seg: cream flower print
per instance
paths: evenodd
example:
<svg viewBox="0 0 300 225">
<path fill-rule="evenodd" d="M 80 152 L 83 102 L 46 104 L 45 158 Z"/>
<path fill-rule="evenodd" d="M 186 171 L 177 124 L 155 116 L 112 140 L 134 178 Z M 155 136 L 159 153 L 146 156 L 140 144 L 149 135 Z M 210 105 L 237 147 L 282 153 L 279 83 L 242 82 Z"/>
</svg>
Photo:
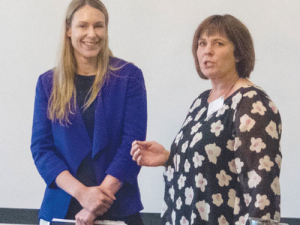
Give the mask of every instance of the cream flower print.
<svg viewBox="0 0 300 225">
<path fill-rule="evenodd" d="M 186 186 L 185 185 L 186 177 L 182 174 L 181 174 L 178 180 L 178 186 L 179 190 L 183 188 L 182 187 Z"/>
<path fill-rule="evenodd" d="M 183 127 L 187 125 L 191 120 L 192 122 L 192 117 L 190 115 L 185 121 L 182 126 Z"/>
<path fill-rule="evenodd" d="M 218 224 L 221 225 L 229 225 L 229 224 L 226 219 L 222 214 L 218 219 Z"/>
<path fill-rule="evenodd" d="M 183 215 L 180 221 L 180 225 L 189 225 L 189 222 Z"/>
<path fill-rule="evenodd" d="M 235 110 L 237 106 L 237 105 L 240 101 L 242 97 L 242 95 L 239 91 L 239 93 L 235 95 L 232 99 L 232 103 L 231 108 Z"/>
<path fill-rule="evenodd" d="M 195 213 L 192 211 L 191 218 L 191 225 L 193 225 L 196 218 L 197 217 Z"/>
<path fill-rule="evenodd" d="M 202 173 L 199 173 L 199 174 L 195 176 L 195 181 L 196 187 L 200 188 L 203 193 L 205 191 L 205 187 L 207 184 L 207 180 L 204 178 Z"/>
<path fill-rule="evenodd" d="M 175 225 L 176 217 L 176 213 L 173 209 L 171 216 L 172 220 L 172 224 Z"/>
<path fill-rule="evenodd" d="M 182 136 L 183 132 L 182 131 L 178 133 L 175 139 L 175 143 L 177 146 L 179 142 L 182 138 Z"/>
<path fill-rule="evenodd" d="M 263 159 L 262 157 L 259 161 L 260 164 L 258 168 L 259 170 L 263 170 L 264 169 L 269 172 L 271 170 L 271 166 L 272 168 L 274 164 L 271 160 L 270 162 L 270 157 L 266 155 L 266 157 L 265 155 Z"/>
<path fill-rule="evenodd" d="M 205 158 L 204 156 L 198 154 L 200 153 L 196 152 L 194 154 L 193 160 L 195 169 L 196 168 L 201 167 L 202 165 L 202 163 Z"/>
<path fill-rule="evenodd" d="M 248 131 L 248 132 L 252 129 L 256 122 L 254 121 L 256 120 L 254 120 L 246 114 L 244 115 L 240 118 L 240 124 L 239 128 L 241 132 L 243 132 Z"/>
<path fill-rule="evenodd" d="M 260 218 L 263 218 L 261 219 L 267 220 L 271 219 L 271 217 L 270 213 L 268 213 Z"/>
<path fill-rule="evenodd" d="M 181 150 L 182 151 L 180 152 L 185 153 L 188 146 L 188 141 L 187 141 L 182 145 Z"/>
<path fill-rule="evenodd" d="M 234 151 L 235 151 L 240 147 L 242 143 L 240 139 L 239 138 L 238 136 L 236 139 L 235 137 L 234 144 Z"/>
<path fill-rule="evenodd" d="M 224 170 L 221 170 L 220 173 L 219 172 L 216 176 L 218 180 L 218 184 L 222 187 L 224 186 L 228 186 L 230 181 L 232 180 L 232 178 L 229 174 L 228 176 Z"/>
<path fill-rule="evenodd" d="M 182 205 L 182 202 L 181 197 L 179 197 L 176 202 L 176 209 L 180 210 Z"/>
<path fill-rule="evenodd" d="M 201 109 L 197 114 L 194 120 L 194 121 L 198 121 L 199 119 L 203 114 L 206 110 L 206 107 L 205 107 L 201 108 Z"/>
<path fill-rule="evenodd" d="M 198 123 L 193 126 L 191 130 L 191 133 L 190 134 L 192 135 L 197 132 L 202 125 L 199 121 Z"/>
<path fill-rule="evenodd" d="M 257 153 L 261 152 L 261 150 L 266 148 L 266 144 L 263 142 L 261 138 L 257 138 L 257 139 L 253 137 L 251 139 L 251 143 L 250 150 L 253 151 L 257 152 Z"/>
<path fill-rule="evenodd" d="M 222 130 L 223 132 L 224 127 L 221 122 L 221 120 L 218 120 L 218 121 L 211 124 L 211 132 L 215 134 L 217 138 L 220 134 Z"/>
<path fill-rule="evenodd" d="M 240 205 L 239 207 L 240 200 L 241 199 L 237 197 L 235 198 L 234 209 L 234 215 L 238 215 L 240 211 Z"/>
<path fill-rule="evenodd" d="M 241 160 L 240 158 L 236 158 L 235 160 L 235 164 L 237 172 L 237 173 L 241 173 L 242 167 L 243 169 L 244 164 Z"/>
<path fill-rule="evenodd" d="M 256 187 L 261 181 L 263 179 L 253 170 L 247 173 L 249 179 L 248 182 L 249 187 L 252 188 Z"/>
<path fill-rule="evenodd" d="M 252 200 L 252 198 L 249 193 L 245 193 L 247 194 L 243 194 L 244 200 L 247 207 L 249 206 Z"/>
<path fill-rule="evenodd" d="M 276 177 L 271 184 L 271 188 L 275 194 L 276 195 L 280 195 L 280 186 L 279 179 L 280 178 Z"/>
<path fill-rule="evenodd" d="M 260 115 L 264 115 L 267 110 L 266 108 L 261 101 L 258 101 L 252 104 L 253 109 L 251 111 L 252 114 L 258 113 Z"/>
<path fill-rule="evenodd" d="M 180 170 L 179 169 L 180 159 L 180 155 L 179 154 L 175 154 L 173 158 L 173 162 L 175 166 L 176 171 Z"/>
<path fill-rule="evenodd" d="M 280 135 L 282 132 L 282 125 L 281 122 L 278 126 L 278 131 Z"/>
<path fill-rule="evenodd" d="M 268 134 L 273 138 L 278 139 L 278 135 L 276 123 L 272 121 L 271 121 L 267 127 L 265 128 L 267 129 L 265 129 Z"/>
<path fill-rule="evenodd" d="M 229 162 L 228 163 L 229 168 L 232 173 L 237 174 L 237 170 L 236 166 L 235 159 L 233 159 Z"/>
<path fill-rule="evenodd" d="M 185 200 L 185 204 L 187 205 L 191 205 L 192 201 L 194 197 L 194 192 L 192 187 L 187 188 L 189 187 L 187 187 L 185 190 L 185 198 L 186 196 Z"/>
<path fill-rule="evenodd" d="M 270 101 L 269 104 L 270 107 L 275 114 L 279 113 L 278 112 L 278 110 L 276 106 L 273 101 Z"/>
<path fill-rule="evenodd" d="M 245 216 L 241 216 L 239 217 L 239 221 L 236 222 L 235 225 L 245 225 L 248 219 L 249 215 L 248 212 Z"/>
<path fill-rule="evenodd" d="M 277 153 L 275 160 L 275 161 L 278 165 L 279 168 L 281 168 L 281 164 L 282 160 L 281 156 L 278 154 Z"/>
<path fill-rule="evenodd" d="M 228 196 L 229 198 L 227 203 L 228 205 L 229 206 L 233 208 L 234 208 L 236 195 L 236 191 L 234 189 L 230 189 L 228 193 Z"/>
<path fill-rule="evenodd" d="M 224 104 L 222 107 L 222 108 L 219 109 L 216 115 L 216 117 L 220 117 L 219 116 L 224 114 L 227 109 L 229 109 L 229 106 Z"/>
<path fill-rule="evenodd" d="M 196 203 L 196 206 L 200 215 L 200 216 L 202 219 L 203 220 L 208 221 L 210 210 L 210 205 L 203 200 L 204 201 L 200 201 Z"/>
<path fill-rule="evenodd" d="M 194 103 L 192 107 L 190 108 L 189 112 L 193 112 L 195 108 L 199 107 L 201 104 L 201 99 L 197 99 Z"/>
<path fill-rule="evenodd" d="M 276 211 L 275 210 L 274 219 L 275 220 L 279 221 L 281 217 L 280 212 Z"/>
<path fill-rule="evenodd" d="M 173 202 L 174 202 L 174 198 L 175 192 L 173 184 L 172 186 L 169 190 L 170 197 Z"/>
<path fill-rule="evenodd" d="M 173 179 L 174 169 L 170 166 L 168 166 L 168 168 L 165 172 L 165 176 L 167 176 L 167 180 L 170 181 Z"/>
<path fill-rule="evenodd" d="M 270 201 L 268 199 L 266 195 L 263 195 L 257 194 L 256 197 L 255 207 L 261 209 L 259 210 L 263 210 L 265 207 L 270 205 Z"/>
<path fill-rule="evenodd" d="M 187 174 L 189 171 L 191 166 L 188 160 L 186 158 L 184 166 L 184 170 Z"/>
<path fill-rule="evenodd" d="M 223 203 L 223 199 L 221 193 L 216 193 L 218 194 L 214 194 L 212 195 L 213 203 L 214 204 L 217 206 L 219 206 Z"/>
<path fill-rule="evenodd" d="M 195 136 L 194 136 L 192 141 L 190 145 L 191 148 L 195 147 L 194 146 L 198 141 L 202 139 L 202 132 L 197 133 Z"/>
<path fill-rule="evenodd" d="M 230 150 L 230 151 L 234 151 L 234 149 L 235 141 L 233 140 L 229 140 L 228 139 L 226 148 Z"/>
<path fill-rule="evenodd" d="M 165 201 L 163 201 L 162 211 L 161 214 L 161 218 L 163 216 L 168 208 L 168 207 Z"/>
<path fill-rule="evenodd" d="M 242 96 L 246 97 L 253 98 L 253 96 L 257 95 L 257 92 L 255 91 L 250 91 L 246 93 Z"/>
<path fill-rule="evenodd" d="M 214 142 L 213 144 L 209 144 L 205 146 L 205 150 L 208 156 L 209 161 L 215 164 L 217 163 L 217 157 L 220 156 L 221 150 L 221 148 L 217 146 L 216 145 Z"/>
</svg>

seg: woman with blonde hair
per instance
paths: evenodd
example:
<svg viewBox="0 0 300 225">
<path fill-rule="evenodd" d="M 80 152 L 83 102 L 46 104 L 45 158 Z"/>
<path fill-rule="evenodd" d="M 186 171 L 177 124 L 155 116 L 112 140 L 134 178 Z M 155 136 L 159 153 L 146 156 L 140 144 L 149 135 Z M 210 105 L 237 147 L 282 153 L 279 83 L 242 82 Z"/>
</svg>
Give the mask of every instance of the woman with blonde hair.
<svg viewBox="0 0 300 225">
<path fill-rule="evenodd" d="M 140 168 L 131 160 L 130 149 L 132 141 L 136 139 L 145 139 L 147 118 L 146 93 L 143 76 L 141 70 L 135 66 L 113 56 L 108 46 L 108 13 L 103 3 L 98 0 L 73 0 L 68 7 L 59 58 L 57 66 L 41 75 L 37 82 L 33 122 L 31 150 L 36 167 L 47 185 L 42 205 L 39 214 L 40 221 L 50 221 L 54 218 L 76 219 L 77 224 L 93 224 L 94 219 L 107 220 L 119 220 L 124 221 L 128 224 L 143 224 L 139 213 L 143 208 L 138 187 L 137 178 Z"/>
</svg>

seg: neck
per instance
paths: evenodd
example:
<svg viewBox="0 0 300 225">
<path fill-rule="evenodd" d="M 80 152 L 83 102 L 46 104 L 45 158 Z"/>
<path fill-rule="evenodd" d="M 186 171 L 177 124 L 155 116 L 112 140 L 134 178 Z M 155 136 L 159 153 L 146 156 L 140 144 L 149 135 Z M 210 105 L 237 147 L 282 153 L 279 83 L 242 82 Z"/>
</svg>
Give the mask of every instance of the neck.
<svg viewBox="0 0 300 225">
<path fill-rule="evenodd" d="M 82 59 L 77 59 L 77 64 L 78 68 L 77 69 L 77 73 L 81 75 L 88 76 L 95 75 L 97 72 L 97 63 L 96 58 L 94 59 L 90 59 L 80 58 Z"/>
<path fill-rule="evenodd" d="M 212 85 L 212 89 L 208 100 L 209 102 L 213 101 L 218 98 L 222 96 L 224 96 L 224 98 L 226 98 L 230 91 L 238 80 L 239 78 L 238 74 L 236 72 L 234 73 L 229 75 L 229 76 L 211 80 Z"/>
</svg>

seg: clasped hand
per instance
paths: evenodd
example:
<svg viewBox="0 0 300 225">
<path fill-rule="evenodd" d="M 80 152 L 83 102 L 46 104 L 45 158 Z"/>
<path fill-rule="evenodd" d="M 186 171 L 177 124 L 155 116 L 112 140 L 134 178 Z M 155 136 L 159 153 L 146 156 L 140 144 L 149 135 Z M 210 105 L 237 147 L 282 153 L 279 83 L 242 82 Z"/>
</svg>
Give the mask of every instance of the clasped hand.
<svg viewBox="0 0 300 225">
<path fill-rule="evenodd" d="M 85 187 L 82 193 L 79 197 L 78 199 L 83 208 L 75 217 L 76 221 L 76 224 L 81 225 L 92 225 L 97 216 L 100 216 L 107 212 L 108 210 L 116 199 L 114 195 L 109 192 L 108 190 L 104 190 L 101 186 L 95 186 L 93 187 Z"/>
</svg>

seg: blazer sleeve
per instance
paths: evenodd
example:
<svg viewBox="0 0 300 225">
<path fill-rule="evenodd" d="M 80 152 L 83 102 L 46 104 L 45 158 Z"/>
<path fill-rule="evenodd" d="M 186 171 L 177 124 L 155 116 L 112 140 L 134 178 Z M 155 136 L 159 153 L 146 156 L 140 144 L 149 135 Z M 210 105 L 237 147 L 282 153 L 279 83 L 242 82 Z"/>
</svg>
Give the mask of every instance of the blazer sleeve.
<svg viewBox="0 0 300 225">
<path fill-rule="evenodd" d="M 52 188 L 56 188 L 55 180 L 58 175 L 63 171 L 68 169 L 68 167 L 64 161 L 57 155 L 53 137 L 52 132 L 52 128 L 51 121 L 47 118 L 48 99 L 44 85 L 43 80 L 43 74 L 37 82 L 34 109 L 33 124 L 32 128 L 31 149 L 32 154 L 34 161 L 39 173 L 45 181 L 48 187 Z"/>
<path fill-rule="evenodd" d="M 146 90 L 143 75 L 141 69 L 136 69 L 132 75 L 128 80 L 128 87 L 126 93 L 126 99 L 124 115 L 122 136 L 121 143 L 117 150 L 117 152 L 106 172 L 106 173 L 111 175 L 123 182 L 127 182 L 132 183 L 136 182 L 137 176 L 140 170 L 140 166 L 137 165 L 132 159 L 130 153 L 131 145 L 134 140 L 145 140 L 146 136 L 147 122 L 147 109 Z"/>
</svg>

